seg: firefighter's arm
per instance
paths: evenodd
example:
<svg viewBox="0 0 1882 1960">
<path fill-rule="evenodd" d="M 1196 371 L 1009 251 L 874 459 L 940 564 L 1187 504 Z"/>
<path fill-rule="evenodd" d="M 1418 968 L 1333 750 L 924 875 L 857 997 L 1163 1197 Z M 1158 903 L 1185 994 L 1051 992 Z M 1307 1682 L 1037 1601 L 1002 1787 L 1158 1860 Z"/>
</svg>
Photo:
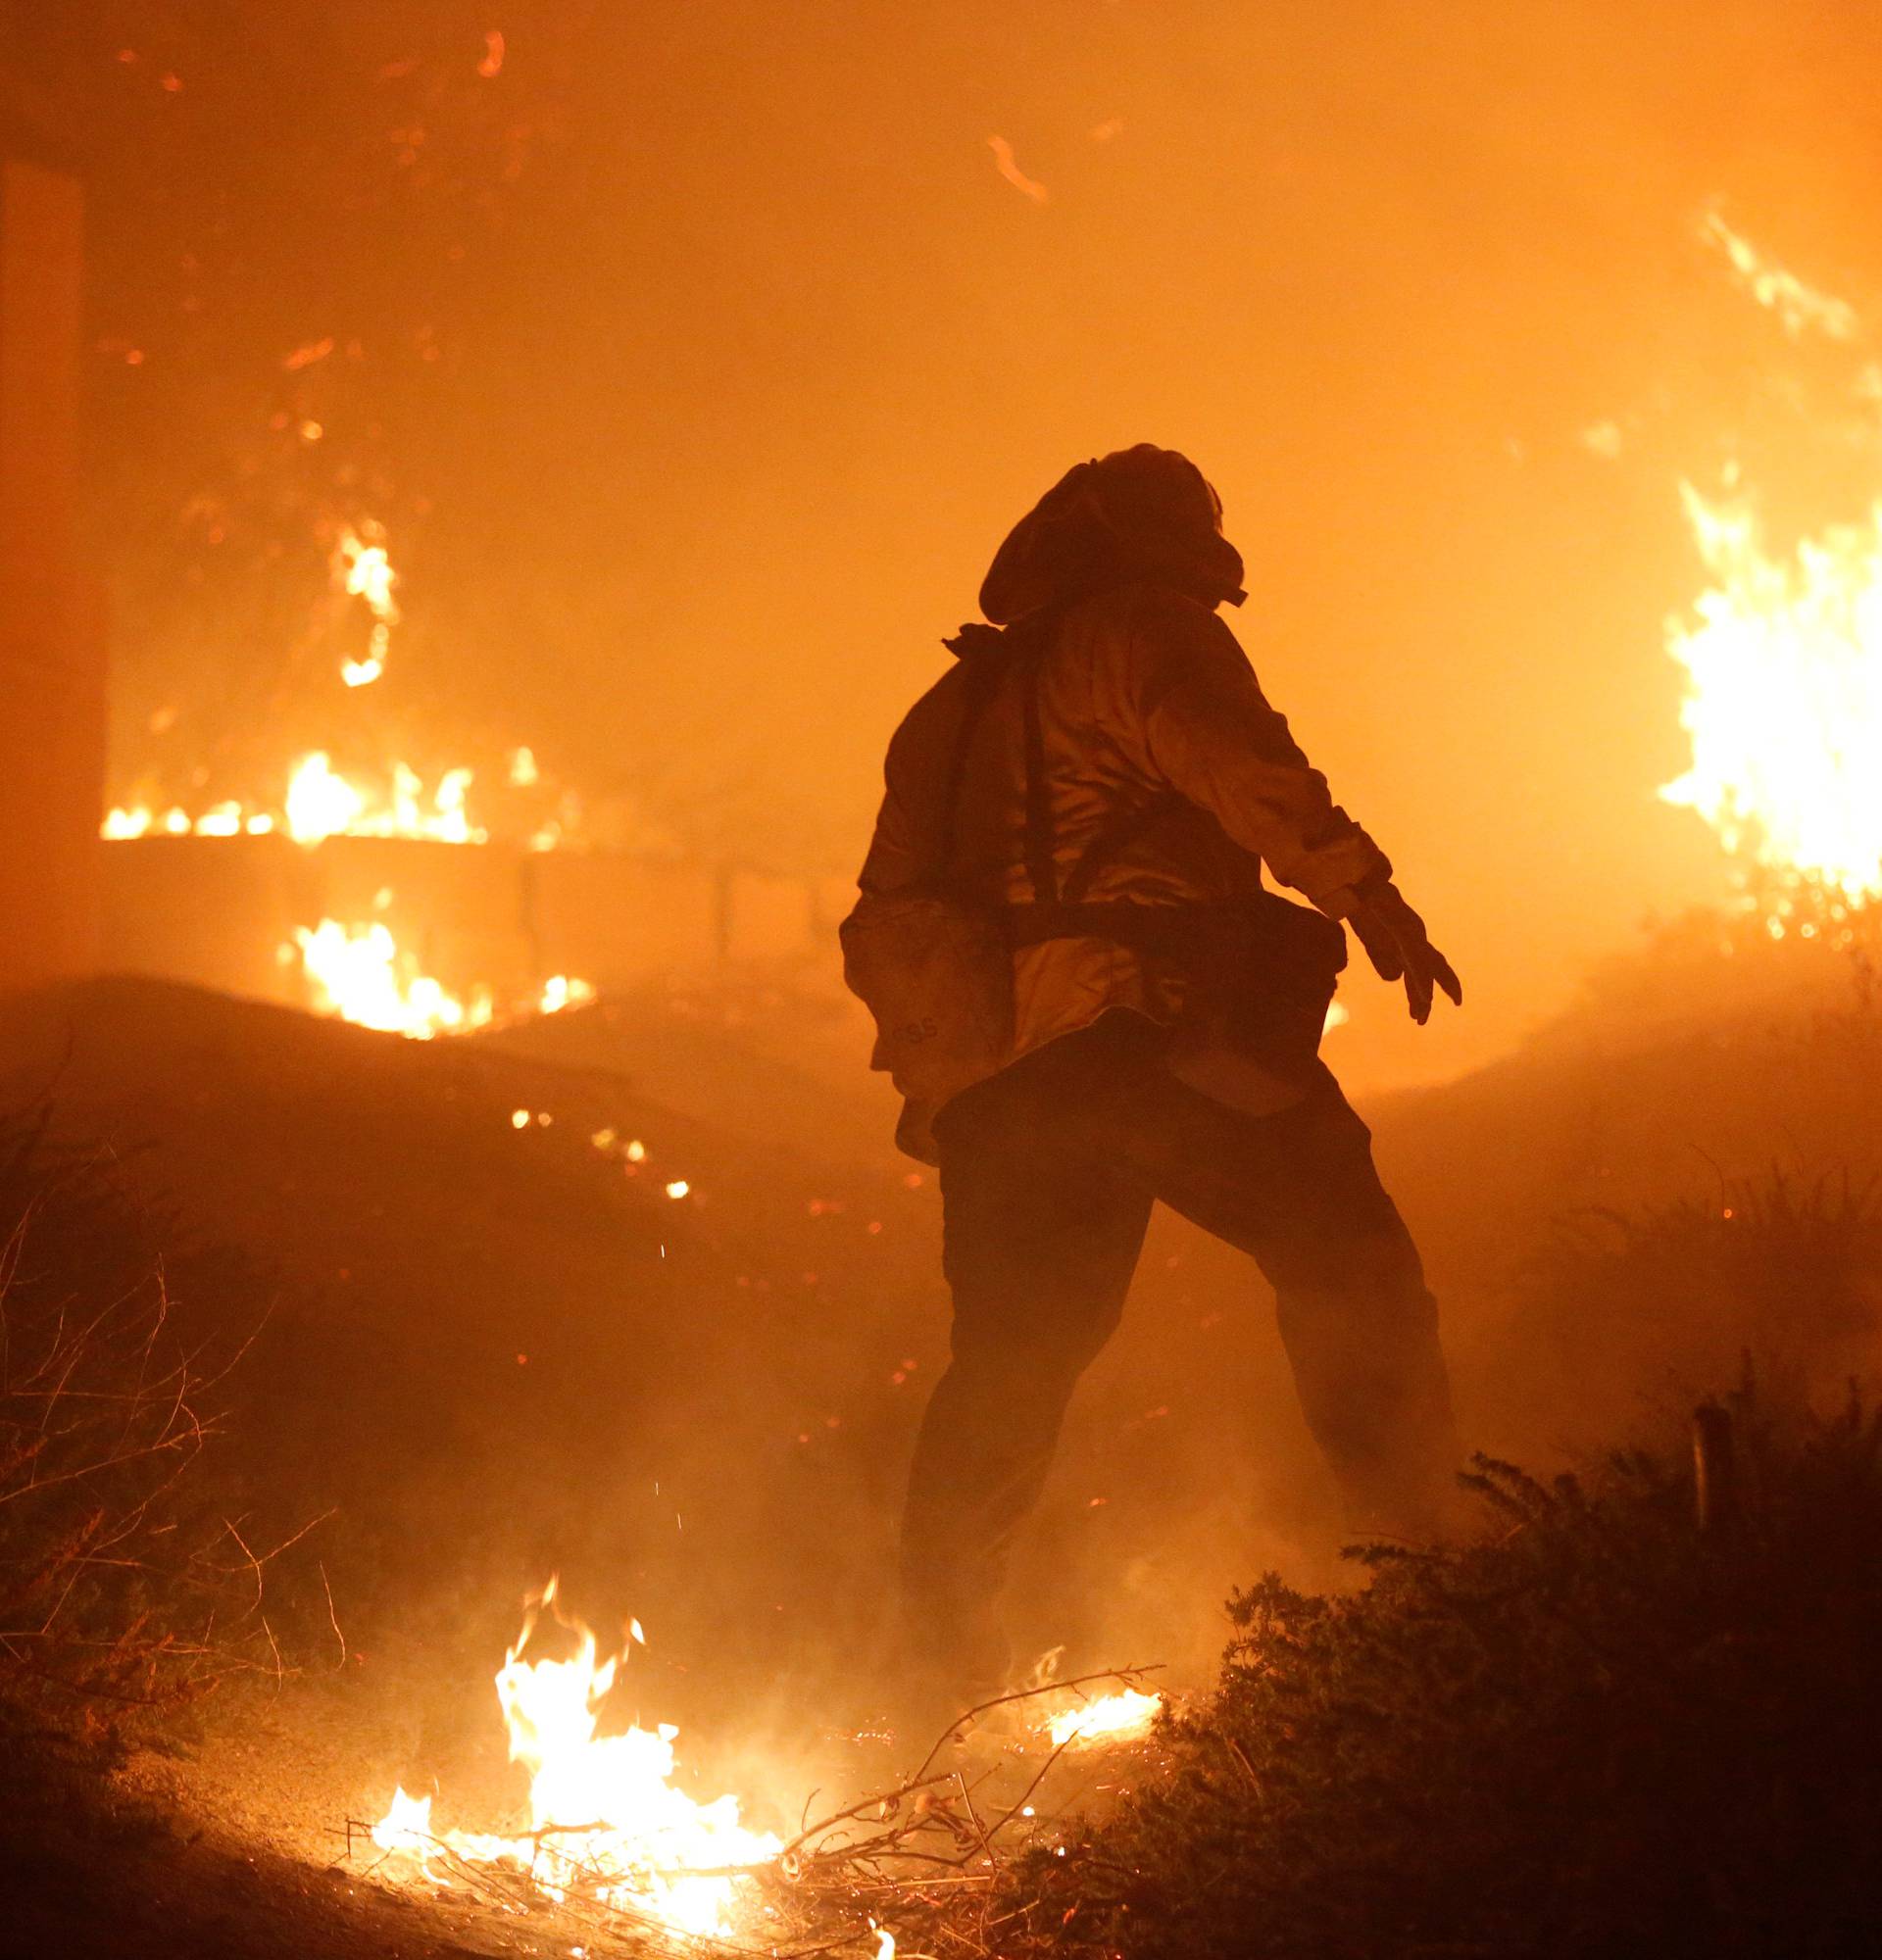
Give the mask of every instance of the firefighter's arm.
<svg viewBox="0 0 1882 1960">
<path fill-rule="evenodd" d="M 1133 635 L 1136 701 L 1151 763 L 1171 788 L 1215 816 L 1233 841 L 1262 858 L 1277 877 L 1318 905 L 1373 877 L 1390 875 L 1390 865 L 1369 836 L 1333 803 L 1324 775 L 1310 765 L 1282 715 L 1268 704 L 1234 635 L 1214 614 L 1188 601 L 1153 594 Z"/>
<path fill-rule="evenodd" d="M 1139 702 L 1150 759 L 1171 787 L 1215 816 L 1232 840 L 1263 858 L 1278 879 L 1299 891 L 1327 915 L 1349 921 L 1383 979 L 1404 981 L 1413 1019 L 1428 1019 L 1435 988 L 1461 1002 L 1458 976 L 1425 936 L 1422 922 L 1391 882 L 1391 863 L 1369 835 L 1333 802 L 1324 777 L 1310 765 L 1282 715 L 1268 704 L 1245 656 L 1226 624 L 1201 608 L 1176 600 L 1179 613 L 1156 620 L 1154 633 L 1138 636 Z"/>
<path fill-rule="evenodd" d="M 924 697 L 897 728 L 890 742 L 884 767 L 884 791 L 867 855 L 858 878 L 863 909 L 873 900 L 899 895 L 920 884 L 933 872 L 931 832 L 938 815 L 932 807 L 939 798 L 937 755 L 943 745 L 933 728 L 932 697 Z"/>
<path fill-rule="evenodd" d="M 857 881 L 864 900 L 896 894 L 918 882 L 921 858 L 916 848 L 908 809 L 892 788 L 881 804 L 867 854 Z"/>
</svg>

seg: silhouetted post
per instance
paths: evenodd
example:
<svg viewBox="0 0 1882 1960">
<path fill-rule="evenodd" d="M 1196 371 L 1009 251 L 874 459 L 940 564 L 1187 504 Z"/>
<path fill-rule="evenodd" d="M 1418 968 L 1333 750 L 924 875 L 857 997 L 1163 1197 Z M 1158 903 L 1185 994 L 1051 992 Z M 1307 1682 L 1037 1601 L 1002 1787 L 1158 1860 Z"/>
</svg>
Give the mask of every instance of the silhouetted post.
<svg viewBox="0 0 1882 1960">
<path fill-rule="evenodd" d="M 97 968 L 105 728 L 104 649 L 99 608 L 78 572 L 76 535 L 82 272 L 82 195 L 74 175 L 17 154 L 14 133 L 0 120 L 0 929 L 6 948 L 0 990 L 84 976 Z"/>
<path fill-rule="evenodd" d="M 1733 1421 L 1729 1411 L 1713 1401 L 1701 1403 L 1695 1411 L 1694 1443 L 1697 1517 L 1701 1532 L 1711 1537 L 1735 1528 L 1740 1513 Z"/>
</svg>

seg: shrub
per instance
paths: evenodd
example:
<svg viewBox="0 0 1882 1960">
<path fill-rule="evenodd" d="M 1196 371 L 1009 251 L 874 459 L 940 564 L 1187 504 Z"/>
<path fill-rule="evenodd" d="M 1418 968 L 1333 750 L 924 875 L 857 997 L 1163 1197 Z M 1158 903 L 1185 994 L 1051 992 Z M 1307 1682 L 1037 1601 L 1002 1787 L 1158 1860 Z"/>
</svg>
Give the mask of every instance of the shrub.
<svg viewBox="0 0 1882 1960">
<path fill-rule="evenodd" d="M 1555 1401 L 1597 1435 L 1620 1433 L 1638 1417 L 1641 1395 L 1684 1409 L 1708 1384 L 1738 1371 L 1741 1356 L 1751 1357 L 1760 1381 L 1789 1399 L 1806 1400 L 1869 1368 L 1882 1348 L 1882 1209 L 1875 1187 L 1836 1176 L 1801 1186 L 1775 1172 L 1765 1179 L 1731 1181 L 1712 1196 L 1663 1204 L 1634 1218 L 1597 1209 L 1560 1223 L 1552 1246 L 1526 1264 L 1509 1350 L 1547 1379 Z"/>
<path fill-rule="evenodd" d="M 15 1711 L 29 1705 L 39 1720 L 75 1716 L 95 1735 L 128 1711 L 187 1701 L 234 1668 L 259 1665 L 272 1644 L 259 1611 L 261 1561 L 250 1554 L 239 1523 L 221 1514 L 202 1469 L 224 1363 L 186 1347 L 174 1333 L 165 1264 L 153 1246 L 158 1233 L 108 1161 L 48 1148 L 42 1126 L 16 1124 L 0 1134 L 0 1686 Z M 187 1260 L 194 1283 L 231 1289 L 249 1311 L 254 1280 L 225 1260 Z"/>
<path fill-rule="evenodd" d="M 1835 1420 L 1763 1421 L 1742 1398 L 1737 1425 L 1746 1502 L 1737 1530 L 1700 1531 L 1691 1465 L 1634 1453 L 1546 1488 L 1512 1466 L 1480 1458 L 1470 1479 L 1493 1523 L 1481 1543 L 1423 1554 L 1370 1549 L 1375 1582 L 1356 1597 L 1309 1598 L 1270 1575 L 1230 1603 L 1235 1633 L 1213 1699 L 1167 1730 L 1172 1766 L 1112 1817 L 1030 1856 L 1015 1876 L 1002 1950 L 1161 1956 L 1235 1956 L 1832 1954 L 1873 1949 L 1882 1936 L 1874 1852 L 1882 1827 L 1882 1679 L 1873 1661 L 1882 1638 L 1882 1424 L 1854 1399 Z"/>
</svg>

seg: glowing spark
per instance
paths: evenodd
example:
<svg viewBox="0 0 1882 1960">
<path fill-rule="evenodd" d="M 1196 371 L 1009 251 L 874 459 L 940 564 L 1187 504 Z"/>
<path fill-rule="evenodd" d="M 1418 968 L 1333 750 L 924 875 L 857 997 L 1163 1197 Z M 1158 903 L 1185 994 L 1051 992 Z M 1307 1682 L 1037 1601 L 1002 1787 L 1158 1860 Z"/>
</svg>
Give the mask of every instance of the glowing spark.
<svg viewBox="0 0 1882 1960">
<path fill-rule="evenodd" d="M 1859 333 L 1859 318 L 1850 303 L 1818 291 L 1770 259 L 1728 225 L 1715 208 L 1704 211 L 1697 226 L 1701 240 L 1725 254 L 1740 286 L 1761 307 L 1776 314 L 1788 337 L 1798 338 L 1810 327 L 1837 341 L 1851 341 Z"/>
<path fill-rule="evenodd" d="M 1049 202 L 1050 194 L 1046 186 L 1027 175 L 1017 165 L 1013 148 L 1008 140 L 998 134 L 987 137 L 988 145 L 994 155 L 999 172 L 1011 184 L 1035 203 L 1043 205 Z"/>
<path fill-rule="evenodd" d="M 326 359 L 333 351 L 335 344 L 334 337 L 326 336 L 315 342 L 307 344 L 295 350 L 285 357 L 281 365 L 286 371 L 297 371 Z"/>
<path fill-rule="evenodd" d="M 505 55 L 505 37 L 502 31 L 492 29 L 484 34 L 486 52 L 477 65 L 477 74 L 484 78 L 494 78 L 502 71 Z"/>
<path fill-rule="evenodd" d="M 540 771 L 532 751 L 528 746 L 520 746 L 511 753 L 509 763 L 509 780 L 512 786 L 527 788 L 534 785 L 540 780 Z"/>
</svg>

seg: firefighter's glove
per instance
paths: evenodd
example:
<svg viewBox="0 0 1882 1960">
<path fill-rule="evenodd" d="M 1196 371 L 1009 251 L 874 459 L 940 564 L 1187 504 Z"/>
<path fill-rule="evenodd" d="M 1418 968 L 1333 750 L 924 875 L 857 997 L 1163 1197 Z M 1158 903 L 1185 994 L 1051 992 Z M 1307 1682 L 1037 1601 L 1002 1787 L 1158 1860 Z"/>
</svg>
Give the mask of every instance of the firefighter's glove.
<svg viewBox="0 0 1882 1960">
<path fill-rule="evenodd" d="M 1450 963 L 1429 940 L 1422 919 L 1389 880 L 1353 887 L 1343 911 L 1378 974 L 1387 981 L 1404 980 L 1411 1015 L 1420 1026 L 1429 1019 L 1436 990 L 1441 990 L 1457 1004 L 1461 1004 L 1461 984 Z"/>
</svg>

